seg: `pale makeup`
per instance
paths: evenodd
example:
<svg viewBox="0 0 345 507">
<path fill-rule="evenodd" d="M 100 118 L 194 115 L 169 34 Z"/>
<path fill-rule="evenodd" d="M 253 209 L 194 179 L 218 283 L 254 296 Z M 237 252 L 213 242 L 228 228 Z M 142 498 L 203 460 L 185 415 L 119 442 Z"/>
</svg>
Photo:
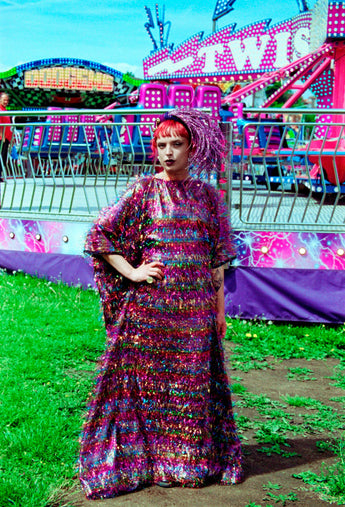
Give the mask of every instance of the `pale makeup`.
<svg viewBox="0 0 345 507">
<path fill-rule="evenodd" d="M 157 150 L 159 163 L 163 168 L 163 172 L 158 177 L 169 180 L 185 180 L 189 175 L 189 163 L 190 145 L 187 138 L 179 136 L 168 136 L 166 137 L 159 137 L 157 140 Z"/>
</svg>

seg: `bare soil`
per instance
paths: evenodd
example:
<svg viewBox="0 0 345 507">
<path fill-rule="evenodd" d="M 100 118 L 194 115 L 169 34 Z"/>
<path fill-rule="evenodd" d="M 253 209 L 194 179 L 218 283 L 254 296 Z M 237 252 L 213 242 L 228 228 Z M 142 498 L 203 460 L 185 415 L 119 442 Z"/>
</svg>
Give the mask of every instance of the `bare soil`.
<svg viewBox="0 0 345 507">
<path fill-rule="evenodd" d="M 287 458 L 274 454 L 270 456 L 257 450 L 264 445 L 258 443 L 253 436 L 253 430 L 245 430 L 242 434 L 245 438 L 243 442 L 245 477 L 244 483 L 233 486 L 212 485 L 198 489 L 178 488 L 165 489 L 155 486 L 112 499 L 87 501 L 79 490 L 68 497 L 73 504 L 80 507 L 114 507 L 119 506 L 158 507 L 245 507 L 251 503 L 262 506 L 281 505 L 301 507 L 316 507 L 330 504 L 300 480 L 293 477 L 293 474 L 309 471 L 319 473 L 323 463 L 327 466 L 332 464 L 337 460 L 330 451 L 320 451 L 316 445 L 316 441 L 325 440 L 333 435 L 326 432 L 294 437 L 288 440 L 291 447 L 285 448 L 290 452 L 295 452 L 299 455 Z M 340 362 L 334 359 L 308 361 L 303 359 L 285 360 L 281 362 L 272 359 L 273 369 L 259 370 L 252 370 L 246 373 L 242 371 L 229 371 L 229 375 L 241 376 L 240 384 L 246 388 L 249 393 L 264 394 L 271 399 L 282 402 L 281 396 L 285 395 L 309 397 L 320 401 L 341 411 L 342 405 L 336 402 L 331 402 L 330 398 L 345 395 L 344 390 L 330 385 L 333 381 L 327 378 L 334 373 L 334 367 Z M 294 492 L 298 497 L 297 501 L 286 500 L 285 504 L 268 497 L 262 486 L 270 483 L 282 486 L 278 491 L 270 490 L 277 495 L 287 495 Z M 287 376 L 289 368 L 309 368 L 313 372 L 310 376 L 316 380 L 289 380 Z M 234 408 L 239 415 L 264 420 L 264 416 L 259 415 L 255 408 L 246 408 L 238 406 Z M 298 424 L 307 408 L 290 406 L 285 411 L 294 415 L 293 422 Z M 226 353 L 231 354 L 232 343 L 225 342 Z M 235 405 L 240 396 L 233 395 Z"/>
</svg>

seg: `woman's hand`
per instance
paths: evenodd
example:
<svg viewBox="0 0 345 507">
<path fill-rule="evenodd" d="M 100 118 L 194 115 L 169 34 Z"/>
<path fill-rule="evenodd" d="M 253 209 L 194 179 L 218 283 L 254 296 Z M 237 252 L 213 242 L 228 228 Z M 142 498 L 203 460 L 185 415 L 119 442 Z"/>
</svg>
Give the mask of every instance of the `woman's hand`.
<svg viewBox="0 0 345 507">
<path fill-rule="evenodd" d="M 217 329 L 218 335 L 223 339 L 224 339 L 226 334 L 227 328 L 227 324 L 225 318 L 225 314 L 221 312 L 220 311 L 217 315 L 216 319 Z"/>
<path fill-rule="evenodd" d="M 159 280 L 163 280 L 164 276 L 163 267 L 164 269 L 164 264 L 159 261 L 154 261 L 147 264 L 142 264 L 137 268 L 133 268 L 131 273 L 129 277 L 131 281 L 136 282 L 140 282 L 145 281 L 152 282 L 152 277 Z"/>
<path fill-rule="evenodd" d="M 123 256 L 116 254 L 103 254 L 103 258 L 124 277 L 129 279 L 134 282 L 141 282 L 146 281 L 152 283 L 154 279 L 162 280 L 164 277 L 163 269 L 165 264 L 159 261 L 155 261 L 145 264 L 144 263 L 137 268 L 134 268 Z"/>
</svg>

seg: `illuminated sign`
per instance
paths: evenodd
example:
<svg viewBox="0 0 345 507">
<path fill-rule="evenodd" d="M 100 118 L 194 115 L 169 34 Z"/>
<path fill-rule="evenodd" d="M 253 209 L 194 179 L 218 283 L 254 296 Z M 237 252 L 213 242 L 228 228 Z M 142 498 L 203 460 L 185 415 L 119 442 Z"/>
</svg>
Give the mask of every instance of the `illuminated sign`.
<svg viewBox="0 0 345 507">
<path fill-rule="evenodd" d="M 59 89 L 107 92 L 112 92 L 114 88 L 114 77 L 108 74 L 84 68 L 72 67 L 46 67 L 39 69 L 25 70 L 24 80 L 26 88 Z"/>
<path fill-rule="evenodd" d="M 204 38 L 202 32 L 195 35 L 175 48 L 166 47 L 155 52 L 143 61 L 144 77 L 148 79 L 222 75 L 250 74 L 257 72 L 263 73 L 278 69 L 299 58 L 309 53 L 311 13 L 307 12 L 271 27 L 269 27 L 270 20 L 261 21 L 236 31 L 234 25 L 226 27 Z"/>
</svg>

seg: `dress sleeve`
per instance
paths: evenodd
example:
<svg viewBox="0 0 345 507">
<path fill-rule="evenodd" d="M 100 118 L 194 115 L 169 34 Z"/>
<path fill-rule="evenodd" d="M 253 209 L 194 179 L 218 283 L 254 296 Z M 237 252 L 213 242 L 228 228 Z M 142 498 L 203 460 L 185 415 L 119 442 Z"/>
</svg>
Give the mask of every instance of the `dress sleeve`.
<svg viewBox="0 0 345 507">
<path fill-rule="evenodd" d="M 123 255 L 129 262 L 133 262 L 135 257 L 137 257 L 140 246 L 140 238 L 143 219 L 142 205 L 143 201 L 143 188 L 139 181 L 129 187 L 117 203 L 102 210 L 87 236 L 84 249 L 84 252 L 89 255 L 98 256 L 105 254 L 116 254 Z"/>
<path fill-rule="evenodd" d="M 233 235 L 230 223 L 229 210 L 225 203 L 218 193 L 212 188 L 212 195 L 214 219 L 211 229 L 211 239 L 212 243 L 211 258 L 211 267 L 214 269 L 225 264 L 235 257 L 236 253 L 233 239 Z"/>
<path fill-rule="evenodd" d="M 120 254 L 133 266 L 140 264 L 141 252 L 143 223 L 145 222 L 144 204 L 144 189 L 140 180 L 128 188 L 116 204 L 102 210 L 87 236 L 84 249 L 85 253 L 92 256 L 94 276 L 100 295 L 106 327 L 115 323 L 118 319 L 127 296 L 129 281 L 113 268 L 101 255 L 106 254 Z"/>
</svg>

